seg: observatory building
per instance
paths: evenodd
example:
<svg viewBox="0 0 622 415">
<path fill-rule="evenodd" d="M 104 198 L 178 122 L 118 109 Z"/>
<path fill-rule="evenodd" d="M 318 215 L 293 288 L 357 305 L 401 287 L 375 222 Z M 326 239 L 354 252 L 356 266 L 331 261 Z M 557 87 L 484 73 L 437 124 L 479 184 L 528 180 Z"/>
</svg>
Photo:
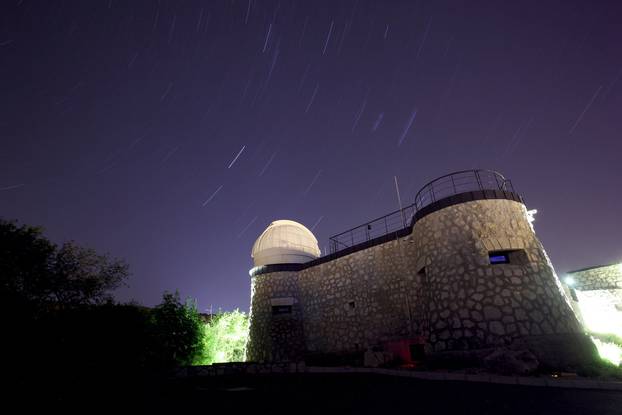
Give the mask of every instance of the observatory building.
<svg viewBox="0 0 622 415">
<path fill-rule="evenodd" d="M 485 170 L 455 172 L 430 182 L 419 191 L 412 205 L 354 228 L 330 238 L 330 253 L 321 257 L 317 239 L 305 226 L 290 220 L 275 220 L 259 237 L 252 248 L 250 333 L 246 359 L 254 361 L 302 360 L 314 356 L 358 354 L 372 350 L 390 351 L 403 360 L 418 360 L 433 354 L 504 347 L 531 350 L 540 361 L 554 367 L 578 363 L 592 346 L 573 310 L 573 306 L 531 224 L 532 216 L 509 180 L 498 173 Z"/>
</svg>

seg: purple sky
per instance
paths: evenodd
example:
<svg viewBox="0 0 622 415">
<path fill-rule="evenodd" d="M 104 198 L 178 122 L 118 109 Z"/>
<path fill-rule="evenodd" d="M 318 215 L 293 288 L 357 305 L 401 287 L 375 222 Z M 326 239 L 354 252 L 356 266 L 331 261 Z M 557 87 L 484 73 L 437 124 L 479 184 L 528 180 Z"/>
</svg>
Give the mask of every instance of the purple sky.
<svg viewBox="0 0 622 415">
<path fill-rule="evenodd" d="M 324 1 L 212 1 L 208 2 L 42 1 L 15 0 L 0 3 L 0 217 L 44 227 L 53 241 L 71 240 L 127 260 L 133 272 L 128 287 L 118 292 L 119 300 L 134 298 L 146 305 L 158 304 L 165 289 L 198 299 L 199 308 L 248 309 L 250 250 L 255 239 L 273 219 L 292 219 L 313 227 L 323 251 L 329 236 L 397 209 L 393 177 L 398 176 L 404 204 L 411 203 L 418 188 L 433 178 L 457 170 L 479 167 L 498 170 L 511 179 L 529 207 L 538 209 L 535 227 L 559 273 L 581 267 L 621 260 L 622 151 L 622 3 L 574 1 Z"/>
</svg>

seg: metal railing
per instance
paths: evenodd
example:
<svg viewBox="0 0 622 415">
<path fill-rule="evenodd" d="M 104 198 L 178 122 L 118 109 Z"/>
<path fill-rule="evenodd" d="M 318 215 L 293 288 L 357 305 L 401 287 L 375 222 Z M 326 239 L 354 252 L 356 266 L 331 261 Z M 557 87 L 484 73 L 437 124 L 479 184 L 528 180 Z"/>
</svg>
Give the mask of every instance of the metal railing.
<svg viewBox="0 0 622 415">
<path fill-rule="evenodd" d="M 415 212 L 414 204 L 373 220 L 366 223 L 333 236 L 329 238 L 330 253 L 334 253 L 359 244 L 403 229 L 409 226 Z"/>
<path fill-rule="evenodd" d="M 504 176 L 497 172 L 489 170 L 465 170 L 442 176 L 426 184 L 416 195 L 414 204 L 417 211 L 430 204 L 442 199 L 456 194 L 473 191 L 490 190 L 514 191 L 510 180 L 506 179 Z"/>
<path fill-rule="evenodd" d="M 416 194 L 414 203 L 403 208 L 333 236 L 329 238 L 330 254 L 334 253 L 383 236 L 400 231 L 411 226 L 416 213 L 423 208 L 439 200 L 461 193 L 486 190 L 498 190 L 514 192 L 511 182 L 499 173 L 489 170 L 465 170 L 442 176 L 428 183 Z"/>
</svg>

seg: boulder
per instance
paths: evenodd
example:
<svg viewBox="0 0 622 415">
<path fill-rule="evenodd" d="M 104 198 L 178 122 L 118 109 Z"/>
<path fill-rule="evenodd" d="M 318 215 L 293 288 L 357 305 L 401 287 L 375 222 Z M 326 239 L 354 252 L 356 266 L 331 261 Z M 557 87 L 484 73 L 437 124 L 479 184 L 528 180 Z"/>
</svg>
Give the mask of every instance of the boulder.
<svg viewBox="0 0 622 415">
<path fill-rule="evenodd" d="M 364 354 L 364 359 L 363 363 L 365 367 L 377 367 L 385 365 L 393 360 L 393 355 L 387 352 L 367 350 Z"/>
<path fill-rule="evenodd" d="M 525 375 L 533 373 L 538 368 L 539 362 L 535 355 L 528 350 L 510 350 L 505 348 L 501 348 L 494 351 L 484 358 L 484 364 L 487 369 L 493 372 L 509 375 Z"/>
</svg>

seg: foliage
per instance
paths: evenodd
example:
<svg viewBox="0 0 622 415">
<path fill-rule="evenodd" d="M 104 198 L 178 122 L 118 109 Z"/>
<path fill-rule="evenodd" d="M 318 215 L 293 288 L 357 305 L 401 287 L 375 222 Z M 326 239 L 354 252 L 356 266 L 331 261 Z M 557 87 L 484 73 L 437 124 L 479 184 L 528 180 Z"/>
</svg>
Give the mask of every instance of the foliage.
<svg viewBox="0 0 622 415">
<path fill-rule="evenodd" d="M 78 246 L 73 243 L 65 243 L 56 252 L 51 267 L 51 282 L 49 288 L 50 292 L 49 299 L 57 304 L 70 305 L 99 304 L 113 300 L 108 292 L 117 288 L 122 284 L 129 274 L 128 265 L 122 261 L 110 259 L 108 256 L 97 254 L 94 250 Z"/>
<path fill-rule="evenodd" d="M 124 283 L 129 273 L 127 264 L 70 242 L 59 247 L 44 237 L 41 229 L 0 219 L 0 323 L 3 328 L 3 338 L 0 342 L 3 364 L 14 366 L 19 373 L 23 372 L 22 364 L 29 363 L 45 364 L 54 371 L 80 367 L 98 367 L 106 370 L 154 368 L 168 368 L 200 361 L 206 362 L 243 360 L 248 326 L 247 315 L 238 311 L 216 315 L 207 326 L 202 322 L 194 303 L 181 301 L 178 294 L 165 293 L 161 304 L 151 310 L 134 304 L 115 304 L 109 292 Z"/>
<path fill-rule="evenodd" d="M 27 304 L 32 308 L 62 308 L 93 304 L 102 304 L 111 300 L 109 292 L 122 284 L 129 275 L 128 265 L 123 261 L 98 254 L 94 250 L 81 247 L 73 243 L 65 243 L 59 248 L 42 235 L 41 228 L 24 225 L 20 226 L 13 222 L 0 220 L 0 293 L 5 304 Z"/>
<path fill-rule="evenodd" d="M 603 342 L 606 343 L 612 343 L 622 348 L 622 337 L 616 334 L 610 333 L 602 333 L 590 332 L 589 335 L 594 338 L 598 339 Z"/>
<path fill-rule="evenodd" d="M 188 301 L 181 303 L 177 291 L 175 294 L 165 293 L 161 304 L 155 307 L 151 312 L 151 336 L 152 346 L 151 355 L 154 359 L 154 363 L 159 366 L 172 366 L 176 364 L 185 365 L 191 364 L 201 353 L 204 333 L 203 324 L 197 311 L 196 305 Z"/>
<path fill-rule="evenodd" d="M 194 364 L 201 365 L 208 365 L 213 363 L 236 362 L 240 362 L 245 360 L 246 345 L 248 336 L 249 322 L 248 315 L 237 309 L 230 312 L 224 312 L 211 316 L 210 320 L 204 325 L 203 349 L 202 354 L 195 359 Z"/>
<path fill-rule="evenodd" d="M 46 294 L 47 277 L 49 273 L 49 264 L 52 262 L 56 247 L 50 241 L 42 236 L 42 229 L 26 225 L 18 226 L 14 223 L 0 219 L 0 291 L 4 305 L 8 299 L 12 303 L 21 303 L 29 301 L 40 301 Z"/>
<path fill-rule="evenodd" d="M 74 368 L 98 368 L 98 372 L 105 370 L 115 370 L 132 371 L 149 365 L 149 351 L 151 346 L 150 333 L 151 320 L 148 308 L 133 305 L 108 303 L 101 305 L 87 305 L 55 310 L 42 315 L 36 322 L 35 352 L 33 356 L 38 362 L 50 367 L 54 370 L 65 371 Z"/>
</svg>

